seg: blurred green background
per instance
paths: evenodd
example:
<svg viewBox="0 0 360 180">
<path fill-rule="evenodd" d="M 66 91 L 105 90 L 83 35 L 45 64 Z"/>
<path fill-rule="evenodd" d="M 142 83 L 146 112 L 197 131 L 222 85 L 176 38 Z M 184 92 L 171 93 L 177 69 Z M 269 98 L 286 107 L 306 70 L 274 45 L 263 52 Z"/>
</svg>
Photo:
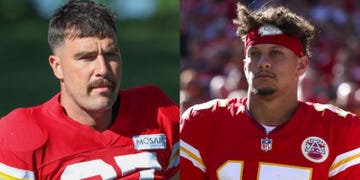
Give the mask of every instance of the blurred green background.
<svg viewBox="0 0 360 180">
<path fill-rule="evenodd" d="M 52 8 L 57 7 L 67 1 L 43 0 L 1 0 L 0 5 L 0 86 L 0 117 L 6 114 L 15 108 L 33 106 L 44 102 L 50 98 L 59 91 L 59 85 L 58 81 L 54 76 L 48 63 L 48 58 L 50 51 L 47 42 L 47 33 L 49 18 L 49 13 L 53 12 Z M 123 60 L 123 70 L 122 89 L 143 84 L 154 84 L 160 87 L 171 99 L 177 103 L 179 102 L 179 0 L 96 0 L 103 3 L 115 11 L 119 15 L 117 20 L 119 43 Z M 43 7 L 41 12 L 39 5 L 52 5 L 52 7 Z"/>
</svg>

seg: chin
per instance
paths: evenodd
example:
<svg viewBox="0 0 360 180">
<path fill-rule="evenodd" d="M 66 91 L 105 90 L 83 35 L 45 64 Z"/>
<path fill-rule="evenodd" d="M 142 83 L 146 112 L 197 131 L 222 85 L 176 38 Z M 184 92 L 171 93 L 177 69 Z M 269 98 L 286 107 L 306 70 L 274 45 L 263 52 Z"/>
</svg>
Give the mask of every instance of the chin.
<svg viewBox="0 0 360 180">
<path fill-rule="evenodd" d="M 111 109 L 114 104 L 115 101 L 111 101 L 110 99 L 106 98 L 100 98 L 102 99 L 97 99 L 90 103 L 89 104 L 88 109 L 94 111 L 105 111 Z"/>
<path fill-rule="evenodd" d="M 88 110 L 88 111 L 93 112 L 105 112 L 111 110 L 112 106 L 91 106 L 93 107 L 89 107 Z"/>
<path fill-rule="evenodd" d="M 277 89 L 273 88 L 259 88 L 254 90 L 255 94 L 263 96 L 271 95 L 277 92 Z"/>
</svg>

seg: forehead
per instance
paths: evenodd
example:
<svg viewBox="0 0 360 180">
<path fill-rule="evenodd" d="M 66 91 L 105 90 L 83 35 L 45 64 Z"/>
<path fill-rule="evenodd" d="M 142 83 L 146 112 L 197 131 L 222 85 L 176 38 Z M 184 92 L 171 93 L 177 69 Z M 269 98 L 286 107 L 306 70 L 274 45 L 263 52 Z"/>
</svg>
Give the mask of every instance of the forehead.
<svg viewBox="0 0 360 180">
<path fill-rule="evenodd" d="M 86 37 L 82 38 L 76 38 L 72 39 L 66 38 L 65 41 L 64 45 L 71 48 L 90 49 L 97 48 L 100 46 L 103 48 L 110 48 L 117 47 L 117 41 L 115 38 L 111 37 L 100 38 L 98 37 Z"/>
<path fill-rule="evenodd" d="M 96 51 L 100 48 L 106 51 L 107 50 L 114 50 L 114 49 L 118 50 L 118 47 L 117 40 L 116 36 L 107 37 L 103 37 L 91 36 L 92 37 L 87 37 L 65 38 L 64 42 L 62 43 L 54 49 L 54 53 L 55 55 L 59 55 L 65 53 L 74 53 L 77 51 Z"/>
<path fill-rule="evenodd" d="M 249 50 L 253 50 L 254 48 L 254 50 L 259 49 L 288 49 L 285 47 L 280 45 L 274 44 L 255 44 L 257 45 L 253 45 L 249 47 Z"/>
</svg>

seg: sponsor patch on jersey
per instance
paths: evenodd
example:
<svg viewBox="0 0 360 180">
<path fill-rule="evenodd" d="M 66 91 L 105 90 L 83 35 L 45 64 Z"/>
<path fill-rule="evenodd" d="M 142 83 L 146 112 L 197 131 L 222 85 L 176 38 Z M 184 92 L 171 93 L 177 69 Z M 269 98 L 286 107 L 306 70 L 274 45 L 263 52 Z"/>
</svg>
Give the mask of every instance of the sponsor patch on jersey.
<svg viewBox="0 0 360 180">
<path fill-rule="evenodd" d="M 302 143 L 301 148 L 302 152 L 306 159 L 316 163 L 320 163 L 326 160 L 329 154 L 329 147 L 326 142 L 322 138 L 314 136 L 313 136 L 306 138 Z"/>
<path fill-rule="evenodd" d="M 165 134 L 161 134 L 163 133 L 159 134 L 155 134 L 143 135 L 133 136 L 133 141 L 135 149 L 140 150 L 159 149 L 165 149 L 166 147 L 166 138 Z"/>
</svg>

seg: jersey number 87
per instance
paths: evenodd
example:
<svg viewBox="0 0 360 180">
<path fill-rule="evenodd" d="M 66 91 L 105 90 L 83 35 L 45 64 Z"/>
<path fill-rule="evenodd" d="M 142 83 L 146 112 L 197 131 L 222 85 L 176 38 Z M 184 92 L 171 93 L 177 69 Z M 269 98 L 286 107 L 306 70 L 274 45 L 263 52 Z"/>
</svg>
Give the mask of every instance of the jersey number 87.
<svg viewBox="0 0 360 180">
<path fill-rule="evenodd" d="M 149 168 L 140 171 L 140 179 L 154 179 L 154 174 L 155 170 L 161 170 L 161 166 L 157 160 L 156 152 L 141 152 L 141 153 L 126 155 L 118 156 L 114 157 L 117 166 L 121 169 L 122 173 L 121 175 L 125 176 L 133 172 L 138 168 Z M 62 180 L 84 179 L 96 176 L 100 176 L 103 179 L 112 179 L 117 177 L 115 169 L 109 164 L 100 159 L 92 160 L 69 165 L 66 167 L 61 177 Z"/>
</svg>

